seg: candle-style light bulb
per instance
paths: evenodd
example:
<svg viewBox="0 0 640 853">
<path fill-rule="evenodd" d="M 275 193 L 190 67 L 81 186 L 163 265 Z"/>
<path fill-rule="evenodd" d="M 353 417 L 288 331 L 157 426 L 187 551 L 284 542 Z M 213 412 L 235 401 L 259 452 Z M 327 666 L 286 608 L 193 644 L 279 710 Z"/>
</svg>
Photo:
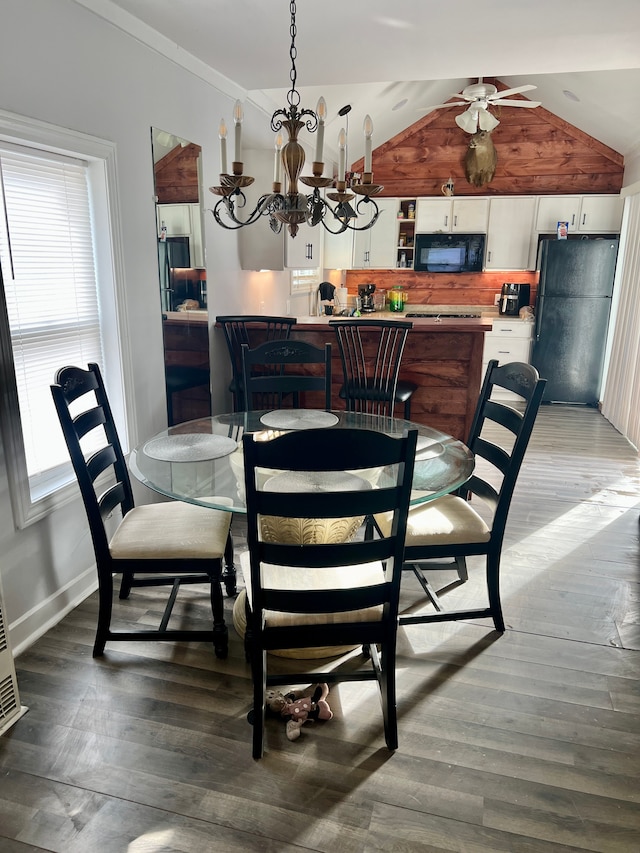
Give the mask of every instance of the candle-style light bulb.
<svg viewBox="0 0 640 853">
<path fill-rule="evenodd" d="M 341 128 L 338 138 L 339 157 L 338 176 L 339 181 L 345 181 L 345 169 L 346 147 L 346 133 L 344 128 Z"/>
<path fill-rule="evenodd" d="M 224 119 L 221 119 L 219 127 L 220 151 L 220 174 L 227 174 L 227 127 Z"/>
<path fill-rule="evenodd" d="M 279 132 L 276 137 L 275 142 L 274 176 L 274 183 L 281 183 L 281 171 L 282 159 L 281 152 L 283 145 L 283 137 L 281 132 Z"/>
<path fill-rule="evenodd" d="M 316 142 L 315 162 L 323 162 L 323 153 L 324 127 L 327 111 L 326 103 L 324 98 L 320 97 L 317 104 L 316 111 L 318 122 Z"/>
<path fill-rule="evenodd" d="M 370 115 L 366 114 L 363 125 L 365 140 L 364 172 L 372 172 L 372 142 L 373 124 Z"/>
<path fill-rule="evenodd" d="M 235 103 L 234 110 L 235 138 L 235 143 L 234 162 L 242 162 L 241 157 L 241 129 L 243 117 L 243 111 L 241 102 L 238 99 Z"/>
</svg>

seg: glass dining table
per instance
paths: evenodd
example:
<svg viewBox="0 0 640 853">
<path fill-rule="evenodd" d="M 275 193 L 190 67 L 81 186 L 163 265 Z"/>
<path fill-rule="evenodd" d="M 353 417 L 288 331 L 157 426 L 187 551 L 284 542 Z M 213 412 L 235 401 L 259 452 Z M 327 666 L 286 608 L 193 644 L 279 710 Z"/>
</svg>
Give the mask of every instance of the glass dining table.
<svg viewBox="0 0 640 853">
<path fill-rule="evenodd" d="M 256 433 L 263 440 L 268 440 L 290 429 L 327 428 L 334 430 L 336 443 L 340 442 L 340 430 L 354 428 L 400 435 L 404 429 L 417 428 L 418 440 L 412 488 L 411 504 L 415 505 L 432 500 L 455 490 L 468 480 L 474 470 L 474 456 L 464 443 L 428 426 L 400 419 L 343 411 L 331 412 L 307 409 L 281 409 L 272 411 L 250 411 L 221 414 L 182 423 L 164 430 L 142 443 L 131 452 L 129 460 L 130 469 L 135 478 L 154 491 L 171 498 L 203 506 L 241 514 L 246 514 L 242 437 L 246 433 Z"/>
</svg>

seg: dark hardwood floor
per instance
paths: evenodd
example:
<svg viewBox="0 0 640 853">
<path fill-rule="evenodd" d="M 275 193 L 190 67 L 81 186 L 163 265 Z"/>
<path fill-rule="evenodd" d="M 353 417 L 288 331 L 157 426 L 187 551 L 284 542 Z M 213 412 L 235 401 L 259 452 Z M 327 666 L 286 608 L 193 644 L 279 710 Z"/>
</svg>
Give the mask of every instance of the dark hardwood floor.
<svg viewBox="0 0 640 853">
<path fill-rule="evenodd" d="M 246 714 L 250 704 L 250 680 L 241 642 L 231 627 L 230 658 L 220 662 L 206 644 L 110 644 L 101 660 L 91 659 L 96 611 L 94 595 L 17 659 L 21 699 L 30 709 L 0 740 L 0 850 L 5 853 L 48 850 L 66 853 L 136 853 L 232 851 L 348 853 L 450 851 L 469 853 L 565 853 L 577 851 L 640 851 L 640 684 L 639 551 L 640 469 L 636 452 L 595 410 L 554 406 L 541 409 L 514 498 L 503 558 L 503 601 L 508 629 L 501 637 L 482 623 L 413 626 L 400 630 L 398 663 L 399 749 L 393 755 L 385 748 L 375 684 L 344 684 L 331 689 L 332 721 L 304 725 L 298 742 L 287 741 L 283 720 L 269 719 L 265 759 L 253 762 Z M 139 624 L 157 618 L 158 602 L 153 592 L 137 590 L 116 611 Z M 207 593 L 186 589 L 183 619 L 208 618 Z M 472 570 L 470 582 L 447 592 L 447 601 L 473 600 L 482 587 L 480 572 Z M 402 605 L 410 609 L 418 593 L 407 576 Z M 243 526 L 233 522 L 240 541 Z"/>
</svg>

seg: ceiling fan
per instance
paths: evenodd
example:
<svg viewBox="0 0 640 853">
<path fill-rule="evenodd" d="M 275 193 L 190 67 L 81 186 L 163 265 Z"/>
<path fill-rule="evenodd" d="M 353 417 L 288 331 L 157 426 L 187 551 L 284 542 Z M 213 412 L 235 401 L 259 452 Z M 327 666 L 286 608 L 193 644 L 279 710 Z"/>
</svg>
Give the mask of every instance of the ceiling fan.
<svg viewBox="0 0 640 853">
<path fill-rule="evenodd" d="M 465 87 L 461 93 L 457 93 L 453 96 L 464 99 L 441 104 L 425 108 L 420 111 L 467 105 L 467 109 L 455 118 L 456 123 L 467 133 L 475 133 L 478 129 L 482 130 L 491 131 L 500 123 L 488 109 L 490 105 L 532 108 L 540 106 L 541 102 L 522 99 L 510 100 L 509 96 L 538 88 L 530 84 L 500 91 L 492 84 L 484 83 L 481 76 L 476 83 Z"/>
</svg>

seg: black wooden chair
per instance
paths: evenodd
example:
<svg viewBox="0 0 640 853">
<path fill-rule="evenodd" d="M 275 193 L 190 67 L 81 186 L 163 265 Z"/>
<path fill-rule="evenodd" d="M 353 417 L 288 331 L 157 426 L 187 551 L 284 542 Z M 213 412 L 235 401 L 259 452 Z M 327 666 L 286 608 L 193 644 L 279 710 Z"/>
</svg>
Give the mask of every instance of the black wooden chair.
<svg viewBox="0 0 640 853">
<path fill-rule="evenodd" d="M 416 383 L 398 379 L 400 367 L 408 332 L 414 325 L 408 321 L 362 320 L 334 320 L 329 322 L 336 334 L 343 370 L 344 382 L 338 395 L 346 401 L 347 410 L 372 414 L 392 416 L 395 404 L 403 404 L 405 419 L 410 419 L 410 400 L 413 393 L 418 387 Z"/>
<path fill-rule="evenodd" d="M 408 520 L 405 554 L 405 569 L 415 574 L 434 610 L 418 614 L 400 613 L 400 625 L 492 617 L 496 630 L 504 631 L 499 579 L 502 547 L 512 495 L 540 405 L 546 382 L 532 365 L 516 362 L 499 366 L 496 359 L 488 364 L 467 444 L 476 456 L 476 468 L 474 474 L 455 495 L 448 495 L 429 503 L 412 507 Z M 466 556 L 485 555 L 488 606 L 448 611 L 427 577 L 428 571 L 443 570 L 442 559 L 451 558 L 458 573 L 459 583 L 467 580 Z M 490 398 L 495 388 L 501 388 L 516 394 L 521 398 L 520 404 L 510 405 Z M 485 511 L 476 511 L 469 499 L 478 498 Z M 382 530 L 389 529 L 389 519 L 377 518 Z"/>
<path fill-rule="evenodd" d="M 228 636 L 223 614 L 223 600 L 221 587 L 222 563 L 232 514 L 180 502 L 157 503 L 135 507 L 129 475 L 98 364 L 88 364 L 88 370 L 69 365 L 57 371 L 51 390 L 87 514 L 95 555 L 99 587 L 98 623 L 93 651 L 94 657 L 102 655 L 107 641 L 191 640 L 213 642 L 217 657 L 226 658 L 228 649 Z M 125 600 L 133 587 L 168 585 L 172 589 L 158 629 L 112 630 L 113 574 L 122 574 L 119 597 Z M 213 624 L 209 629 L 169 629 L 168 624 L 181 583 L 209 584 Z M 235 591 L 235 576 L 224 578 L 228 590 Z M 107 521 L 119 509 L 123 518 L 117 522 Z"/>
<path fill-rule="evenodd" d="M 331 410 L 331 344 L 327 343 L 322 349 L 307 342 L 290 339 L 286 341 L 271 341 L 263 343 L 252 349 L 246 344 L 242 344 L 242 382 L 245 393 L 246 410 L 282 408 L 282 401 L 284 396 L 292 395 L 294 406 L 299 406 L 299 393 L 323 392 L 323 404 L 325 410 Z M 304 366 L 323 365 L 322 373 L 303 373 Z M 298 372 L 290 372 L 292 367 Z"/>
<path fill-rule="evenodd" d="M 242 381 L 242 361 L 241 348 L 243 343 L 252 348 L 263 342 L 289 339 L 293 325 L 297 322 L 296 318 L 288 317 L 252 315 L 221 315 L 216 317 L 216 323 L 222 327 L 230 359 L 232 371 L 232 378 L 229 388 L 233 396 L 233 411 L 242 411 L 246 409 L 246 403 Z"/>
<path fill-rule="evenodd" d="M 418 431 L 406 431 L 402 437 L 391 437 L 379 432 L 350 429 L 339 430 L 340 442 L 331 428 L 287 432 L 270 441 L 258 440 L 252 433 L 243 436 L 249 551 L 242 559 L 247 591 L 247 624 L 245 641 L 250 657 L 253 681 L 253 758 L 261 758 L 264 749 L 265 689 L 272 686 L 376 679 L 380 689 L 387 747 L 392 750 L 398 745 L 395 682 L 397 618 L 404 538 Z M 268 671 L 268 650 L 298 650 L 361 645 L 371 664 L 363 668 L 351 659 L 346 670 L 334 662 L 329 671 L 290 671 L 285 674 Z M 365 540 L 316 542 L 315 520 L 362 516 L 385 511 L 392 513 L 388 537 Z M 372 489 L 365 472 L 380 466 L 391 466 Z M 289 520 L 311 520 L 310 529 L 292 537 Z M 264 468 L 284 472 L 277 477 L 285 486 L 279 489 L 263 476 Z M 345 476 L 355 481 L 352 490 L 337 482 Z M 307 476 L 311 485 L 301 486 L 295 482 Z M 260 522 L 270 518 L 268 529 Z"/>
</svg>

